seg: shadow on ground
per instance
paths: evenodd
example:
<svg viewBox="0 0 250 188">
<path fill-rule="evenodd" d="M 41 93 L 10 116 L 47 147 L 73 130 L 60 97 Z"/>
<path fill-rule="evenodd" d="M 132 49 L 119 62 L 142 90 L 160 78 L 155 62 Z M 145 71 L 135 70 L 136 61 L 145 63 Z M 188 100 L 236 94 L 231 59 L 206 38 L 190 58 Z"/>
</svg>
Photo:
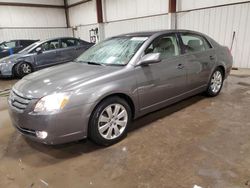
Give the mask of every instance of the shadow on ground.
<svg viewBox="0 0 250 188">
<path fill-rule="evenodd" d="M 20 138 L 24 141 L 21 147 L 20 145 L 17 151 L 8 152 L 8 157 L 16 158 L 24 155 L 31 154 L 37 151 L 50 156 L 57 160 L 63 160 L 73 158 L 85 154 L 93 152 L 99 150 L 106 148 L 97 145 L 90 141 L 91 140 L 86 139 L 76 142 L 65 144 L 53 146 L 44 145 L 22 137 Z M 198 95 L 182 101 L 168 107 L 149 114 L 142 117 L 134 121 L 131 126 L 128 132 L 133 132 L 139 130 L 139 129 L 151 124 L 153 122 L 157 121 L 157 120 L 170 115 L 176 112 L 196 103 L 205 98 L 203 95 Z M 19 133 L 15 132 L 13 134 L 13 139 L 19 135 Z M 7 144 L 11 147 L 11 145 Z M 15 147 L 17 147 L 16 145 L 15 143 Z M 15 152 L 18 151 L 18 153 Z"/>
</svg>

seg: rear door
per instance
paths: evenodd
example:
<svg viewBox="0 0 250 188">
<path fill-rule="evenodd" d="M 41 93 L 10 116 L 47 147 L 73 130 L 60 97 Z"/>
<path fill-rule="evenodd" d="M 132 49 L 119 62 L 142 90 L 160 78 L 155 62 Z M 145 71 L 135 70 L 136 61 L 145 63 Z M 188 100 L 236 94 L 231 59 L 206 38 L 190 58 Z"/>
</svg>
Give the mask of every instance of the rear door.
<svg viewBox="0 0 250 188">
<path fill-rule="evenodd" d="M 61 39 L 61 43 L 62 49 L 61 47 L 60 51 L 62 55 L 62 61 L 65 62 L 73 61 L 75 59 L 85 51 L 86 47 L 80 43 L 80 40 L 72 38 L 64 38 L 66 39 Z"/>
<path fill-rule="evenodd" d="M 191 90 L 199 89 L 207 86 L 207 82 L 208 82 L 211 71 L 216 60 L 216 57 L 215 52 L 211 45 L 205 37 L 197 34 L 191 33 L 185 32 L 187 33 L 179 33 L 180 40 L 181 42 L 184 55 L 186 62 L 188 87 L 190 91 Z"/>
<path fill-rule="evenodd" d="M 35 56 L 35 61 L 38 68 L 40 68 L 50 66 L 57 64 L 61 62 L 61 55 L 58 51 L 59 48 L 60 50 L 60 44 L 58 39 L 54 40 L 48 41 L 42 44 L 38 47 L 36 48 L 40 48 L 43 50 Z"/>
</svg>

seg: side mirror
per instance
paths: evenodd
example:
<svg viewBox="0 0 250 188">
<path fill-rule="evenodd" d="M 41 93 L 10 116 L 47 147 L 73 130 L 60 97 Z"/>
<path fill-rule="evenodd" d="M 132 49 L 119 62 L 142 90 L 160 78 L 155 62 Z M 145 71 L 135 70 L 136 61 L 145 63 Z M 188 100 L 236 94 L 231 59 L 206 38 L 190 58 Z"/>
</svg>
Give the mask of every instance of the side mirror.
<svg viewBox="0 0 250 188">
<path fill-rule="evenodd" d="M 43 48 L 39 47 L 38 48 L 37 47 L 35 51 L 38 53 L 36 54 L 38 54 L 42 53 L 42 49 Z"/>
<path fill-rule="evenodd" d="M 140 59 L 142 60 L 140 60 L 138 65 L 142 66 L 151 64 L 158 63 L 161 61 L 160 57 L 160 53 L 149 53 L 151 54 L 147 54 Z"/>
</svg>

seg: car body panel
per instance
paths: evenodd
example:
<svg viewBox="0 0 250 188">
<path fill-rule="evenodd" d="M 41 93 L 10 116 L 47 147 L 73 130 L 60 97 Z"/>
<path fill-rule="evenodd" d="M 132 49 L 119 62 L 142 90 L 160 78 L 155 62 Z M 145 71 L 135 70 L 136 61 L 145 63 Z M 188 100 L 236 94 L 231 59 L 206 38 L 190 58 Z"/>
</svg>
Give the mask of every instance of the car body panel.
<svg viewBox="0 0 250 188">
<path fill-rule="evenodd" d="M 0 48 L 0 59 L 8 56 L 14 54 L 18 53 L 20 51 L 26 47 L 38 41 L 39 40 L 11 40 L 13 41 L 4 42 L 0 44 L 0 45 L 4 45 L 2 44 L 10 42 L 15 42 L 15 47 L 11 48 L 7 47 L 3 48 Z"/>
<path fill-rule="evenodd" d="M 193 95 L 197 94 L 206 90 L 208 82 L 212 73 L 216 67 L 221 66 L 225 69 L 225 79 L 228 74 L 232 66 L 232 57 L 229 52 L 225 47 L 219 45 L 208 37 L 199 33 L 212 43 L 213 48 L 201 53 L 187 54 L 181 50 L 181 55 L 174 57 L 165 59 L 160 62 L 146 66 L 140 66 L 140 60 L 145 54 L 145 50 L 151 42 L 159 36 L 183 31 L 170 31 L 151 32 L 149 33 L 140 33 L 128 34 L 124 36 L 147 36 L 148 38 L 140 48 L 134 55 L 128 64 L 124 66 L 106 66 L 91 64 L 74 62 L 54 67 L 48 68 L 42 70 L 31 74 L 25 77 L 14 85 L 12 90 L 25 99 L 30 99 L 31 101 L 23 112 L 18 112 L 13 106 L 11 97 L 9 98 L 10 114 L 12 118 L 13 124 L 22 134 L 27 135 L 37 141 L 49 144 L 59 144 L 88 137 L 88 125 L 91 114 L 98 104 L 106 98 L 114 95 L 124 97 L 132 102 L 133 117 L 137 118 L 155 110 L 159 109 Z M 53 93 L 60 93 L 65 92 L 70 94 L 70 98 L 65 108 L 56 114 L 44 115 L 40 115 L 33 112 L 35 105 L 39 99 Z M 43 140 L 38 139 L 36 136 L 31 136 L 27 134 L 26 129 L 43 130 L 49 131 L 49 137 Z M 216 58 L 210 59 L 211 54 Z M 180 69 L 179 64 L 183 65 Z"/>
<path fill-rule="evenodd" d="M 65 38 L 60 38 L 41 41 L 35 43 L 34 47 L 30 49 L 27 51 L 21 51 L 20 53 L 9 56 L 4 58 L 0 60 L 0 76 L 3 77 L 8 77 L 13 76 L 13 69 L 18 63 L 25 62 L 29 63 L 32 67 L 33 71 L 36 71 L 41 69 L 59 64 L 68 62 L 72 61 L 76 58 L 87 49 L 93 45 L 94 44 L 90 43 L 77 39 L 68 37 L 67 39 L 71 39 L 78 40 L 85 43 L 78 46 L 66 48 L 60 48 L 47 51 L 43 51 L 42 53 L 38 53 L 34 50 L 40 47 L 45 43 L 51 41 L 57 40 L 60 42 L 61 39 L 65 39 Z"/>
</svg>

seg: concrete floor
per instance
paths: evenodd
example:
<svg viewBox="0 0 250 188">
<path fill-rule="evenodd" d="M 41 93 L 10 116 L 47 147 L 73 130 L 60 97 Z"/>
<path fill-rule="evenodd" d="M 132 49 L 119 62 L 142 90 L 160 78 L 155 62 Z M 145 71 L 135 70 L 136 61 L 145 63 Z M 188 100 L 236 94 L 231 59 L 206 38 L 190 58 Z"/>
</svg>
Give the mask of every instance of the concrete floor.
<svg viewBox="0 0 250 188">
<path fill-rule="evenodd" d="M 99 187 L 105 188 L 116 187 L 158 188 L 162 187 L 171 188 L 192 188 L 198 186 L 205 188 L 250 188 L 250 84 L 250 73 L 237 74 L 241 72 L 234 71 L 225 83 L 222 94 L 215 98 L 207 98 L 201 95 L 195 96 L 170 107 L 148 115 L 134 122 L 133 127 L 125 140 L 113 146 L 106 148 L 101 148 L 88 141 L 84 141 L 52 147 L 35 143 L 24 138 L 12 128 L 7 111 L 6 98 L 0 96 L 0 187 L 28 187 L 74 187 L 78 188 Z M 16 80 L 0 80 L 0 90 L 8 87 L 13 84 Z"/>
</svg>

